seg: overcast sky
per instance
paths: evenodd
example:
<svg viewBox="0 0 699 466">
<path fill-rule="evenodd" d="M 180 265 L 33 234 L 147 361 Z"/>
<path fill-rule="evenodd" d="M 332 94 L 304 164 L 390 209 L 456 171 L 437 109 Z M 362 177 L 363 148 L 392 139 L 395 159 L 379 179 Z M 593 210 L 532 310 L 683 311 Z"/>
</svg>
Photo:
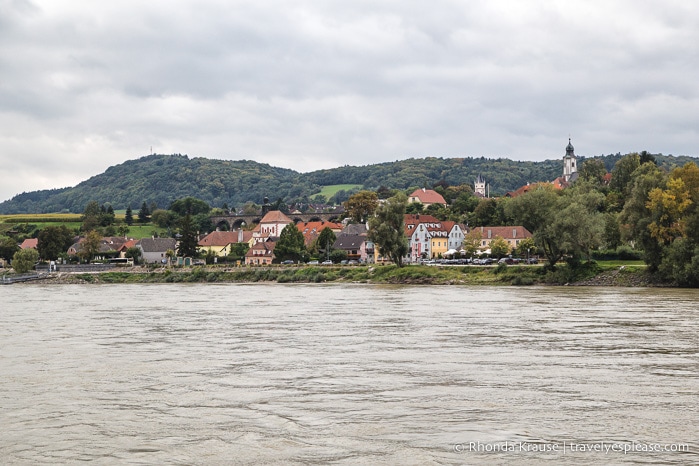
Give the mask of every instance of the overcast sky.
<svg viewBox="0 0 699 466">
<path fill-rule="evenodd" d="M 540 160 L 563 157 L 570 134 L 578 155 L 589 156 L 645 150 L 674 155 L 699 155 L 699 2 L 684 0 L 633 1 L 411 0 L 382 1 L 284 0 L 226 1 L 197 0 L 89 2 L 73 0 L 0 0 L 0 202 L 24 191 L 72 186 L 118 163 L 154 152 L 233 160 L 250 159 L 300 171 L 428 156 L 510 158 L 516 160 Z"/>
</svg>

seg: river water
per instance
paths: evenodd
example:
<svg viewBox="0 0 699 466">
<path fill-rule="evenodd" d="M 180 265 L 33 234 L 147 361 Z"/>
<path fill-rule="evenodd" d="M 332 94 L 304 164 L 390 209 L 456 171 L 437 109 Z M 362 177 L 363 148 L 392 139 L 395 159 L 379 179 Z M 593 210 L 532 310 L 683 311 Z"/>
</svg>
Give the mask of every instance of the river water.
<svg viewBox="0 0 699 466">
<path fill-rule="evenodd" d="M 699 290 L 544 287 L 495 287 L 260 284 L 40 285 L 10 285 L 0 288 L 0 457 L 3 464 L 97 463 L 112 464 L 699 464 Z"/>
</svg>

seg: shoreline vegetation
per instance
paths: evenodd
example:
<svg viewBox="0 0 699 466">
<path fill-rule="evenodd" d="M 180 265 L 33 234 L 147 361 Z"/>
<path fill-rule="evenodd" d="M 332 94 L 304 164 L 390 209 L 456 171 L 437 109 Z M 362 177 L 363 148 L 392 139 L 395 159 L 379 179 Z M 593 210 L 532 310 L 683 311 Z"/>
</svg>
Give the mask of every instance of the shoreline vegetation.
<svg viewBox="0 0 699 466">
<path fill-rule="evenodd" d="M 366 266 L 285 266 L 251 267 L 204 266 L 191 268 L 165 267 L 152 268 L 144 267 L 122 268 L 99 272 L 56 272 L 38 283 L 75 284 L 189 283 L 246 283 L 265 282 L 288 283 L 353 283 L 419 285 L 472 285 L 519 286 L 542 285 L 648 287 L 666 287 L 675 285 L 660 282 L 641 265 L 606 265 L 593 262 L 573 267 L 562 264 L 553 271 L 548 271 L 540 266 L 495 266 L 491 267 L 459 266 L 442 267 L 415 265 L 400 268 L 392 265 Z"/>
</svg>

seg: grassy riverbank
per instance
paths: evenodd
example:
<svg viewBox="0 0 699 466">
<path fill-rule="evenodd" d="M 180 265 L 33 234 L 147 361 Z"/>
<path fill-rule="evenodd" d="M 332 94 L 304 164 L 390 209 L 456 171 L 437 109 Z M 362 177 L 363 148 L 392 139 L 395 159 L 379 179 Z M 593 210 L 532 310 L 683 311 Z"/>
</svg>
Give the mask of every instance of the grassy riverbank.
<svg viewBox="0 0 699 466">
<path fill-rule="evenodd" d="M 186 268 L 163 268 L 149 269 L 140 267 L 109 272 L 76 274 L 58 273 L 52 281 L 59 283 L 221 283 L 244 282 L 313 283 L 331 282 L 362 283 L 456 285 L 507 285 L 522 286 L 542 284 L 555 285 L 571 284 L 613 286 L 657 286 L 642 266 L 618 266 L 590 263 L 573 269 L 566 265 L 560 265 L 555 272 L 548 272 L 539 266 L 515 266 L 479 267 L 469 266 L 457 267 L 409 266 L 401 268 L 393 266 L 360 267 L 320 266 L 306 266 L 243 268 L 228 268 L 221 266 Z"/>
</svg>

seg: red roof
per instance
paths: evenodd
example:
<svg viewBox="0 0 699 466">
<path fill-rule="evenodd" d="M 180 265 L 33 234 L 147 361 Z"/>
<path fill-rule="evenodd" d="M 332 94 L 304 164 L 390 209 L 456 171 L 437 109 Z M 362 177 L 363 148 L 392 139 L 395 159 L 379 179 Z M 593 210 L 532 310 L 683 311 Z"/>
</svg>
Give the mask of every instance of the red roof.
<svg viewBox="0 0 699 466">
<path fill-rule="evenodd" d="M 38 245 L 38 238 L 29 238 L 24 240 L 20 246 L 21 249 L 32 249 L 30 248 L 36 249 Z"/>
<path fill-rule="evenodd" d="M 480 231 L 482 239 L 492 239 L 498 236 L 504 239 L 518 239 L 531 238 L 532 234 L 522 226 L 485 226 L 483 227 L 476 227 L 472 229 L 475 231 Z"/>
<path fill-rule="evenodd" d="M 334 233 L 338 233 L 343 230 L 343 225 L 335 222 L 318 221 L 316 222 L 312 222 L 296 223 L 297 227 L 304 237 L 304 241 L 307 247 L 317 238 L 322 230 L 327 227 L 331 229 Z"/>
<path fill-rule="evenodd" d="M 416 198 L 423 204 L 441 204 L 446 205 L 446 202 L 442 195 L 433 190 L 422 188 L 414 191 L 408 198 Z"/>
<path fill-rule="evenodd" d="M 238 231 L 213 231 L 197 243 L 198 245 L 203 247 L 220 246 L 222 247 L 232 243 L 238 243 Z"/>
<path fill-rule="evenodd" d="M 261 219 L 260 223 L 294 223 L 291 219 L 282 212 L 277 210 L 273 210 L 275 211 L 270 211 Z"/>
</svg>

